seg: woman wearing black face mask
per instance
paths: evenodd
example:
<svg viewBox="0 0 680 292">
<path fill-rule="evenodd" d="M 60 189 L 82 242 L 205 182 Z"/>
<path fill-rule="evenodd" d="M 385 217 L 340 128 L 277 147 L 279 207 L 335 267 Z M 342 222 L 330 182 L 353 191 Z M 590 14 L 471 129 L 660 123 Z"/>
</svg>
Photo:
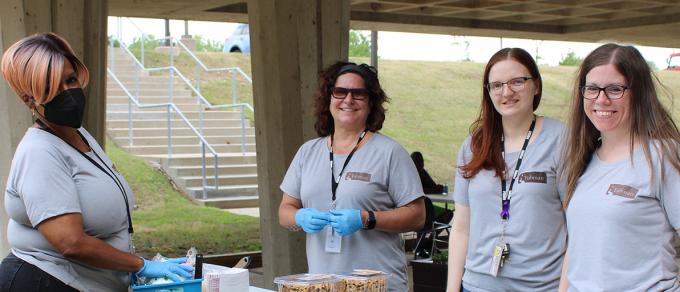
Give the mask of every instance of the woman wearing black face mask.
<svg viewBox="0 0 680 292">
<path fill-rule="evenodd" d="M 89 73 L 67 42 L 55 34 L 45 33 L 25 38 L 11 46 L 4 54 L 2 60 L 2 73 L 9 85 L 28 107 L 36 119 L 35 125 L 27 130 L 14 155 L 5 193 L 5 207 L 9 217 L 7 238 L 12 251 L 0 264 L 0 291 L 127 291 L 132 273 L 150 277 L 168 277 L 174 280 L 190 277 L 191 268 L 178 265 L 184 258 L 162 263 L 147 261 L 133 254 L 131 209 L 134 204 L 134 197 L 125 179 L 115 171 L 111 162 L 102 149 L 88 132 L 81 127 L 86 101 L 82 88 L 88 83 Z"/>
</svg>

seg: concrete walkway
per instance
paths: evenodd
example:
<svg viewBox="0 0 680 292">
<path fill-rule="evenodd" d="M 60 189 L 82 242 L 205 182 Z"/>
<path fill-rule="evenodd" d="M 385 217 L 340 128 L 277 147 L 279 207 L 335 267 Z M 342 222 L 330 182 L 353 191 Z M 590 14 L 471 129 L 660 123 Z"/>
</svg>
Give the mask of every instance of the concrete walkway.
<svg viewBox="0 0 680 292">
<path fill-rule="evenodd" d="M 259 212 L 259 208 L 234 208 L 232 209 L 224 209 L 222 210 L 230 212 L 232 213 L 241 215 L 245 215 L 258 218 L 260 217 Z"/>
</svg>

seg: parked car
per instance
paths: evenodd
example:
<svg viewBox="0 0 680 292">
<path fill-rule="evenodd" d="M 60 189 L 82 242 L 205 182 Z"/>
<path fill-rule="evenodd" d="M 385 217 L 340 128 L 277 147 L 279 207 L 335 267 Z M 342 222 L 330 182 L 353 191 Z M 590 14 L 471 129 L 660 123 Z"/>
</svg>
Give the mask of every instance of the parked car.
<svg viewBox="0 0 680 292">
<path fill-rule="evenodd" d="M 225 41 L 223 52 L 228 53 L 235 53 L 233 52 L 242 53 L 250 53 L 250 49 L 249 26 L 246 24 L 240 24 L 232 34 Z"/>
</svg>

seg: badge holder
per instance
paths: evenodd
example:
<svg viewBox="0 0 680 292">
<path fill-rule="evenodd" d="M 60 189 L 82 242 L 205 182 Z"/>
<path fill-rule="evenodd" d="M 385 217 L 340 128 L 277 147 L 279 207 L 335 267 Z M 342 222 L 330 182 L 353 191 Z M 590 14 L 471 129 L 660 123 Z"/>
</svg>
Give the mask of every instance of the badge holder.
<svg viewBox="0 0 680 292">
<path fill-rule="evenodd" d="M 331 225 L 327 225 L 325 228 L 326 237 L 325 235 L 325 251 L 328 253 L 341 253 L 342 238 L 338 232 L 335 232 Z M 330 209 L 333 210 L 336 208 L 336 203 L 334 199 L 331 204 Z"/>
<path fill-rule="evenodd" d="M 493 277 L 497 277 L 499 271 L 504 265 L 505 261 L 507 261 L 510 253 L 509 248 L 509 244 L 505 241 L 504 236 L 505 226 L 507 221 L 503 220 L 502 225 L 503 225 L 502 230 L 501 236 L 497 243 L 494 245 L 491 264 L 490 273 Z"/>
<path fill-rule="evenodd" d="M 341 253 L 342 238 L 339 233 L 334 231 L 334 229 L 330 226 L 326 226 L 326 230 L 325 251 L 328 253 Z"/>
</svg>

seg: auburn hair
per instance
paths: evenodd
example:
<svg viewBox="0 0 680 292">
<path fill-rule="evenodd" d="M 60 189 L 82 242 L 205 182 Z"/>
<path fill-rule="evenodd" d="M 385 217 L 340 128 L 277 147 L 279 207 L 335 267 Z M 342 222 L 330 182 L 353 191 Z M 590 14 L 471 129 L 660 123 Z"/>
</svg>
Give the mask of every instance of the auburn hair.
<svg viewBox="0 0 680 292">
<path fill-rule="evenodd" d="M 513 60 L 523 65 L 529 72 L 535 85 L 537 86 L 537 93 L 534 97 L 533 102 L 533 110 L 537 109 L 540 103 L 542 91 L 542 80 L 537 65 L 531 55 L 521 48 L 504 48 L 495 53 L 490 59 L 485 68 L 483 80 L 481 84 L 482 93 L 480 111 L 477 118 L 470 127 L 470 131 L 471 137 L 470 146 L 472 154 L 472 159 L 466 164 L 459 167 L 463 177 L 468 179 L 473 177 L 482 170 L 493 170 L 496 176 L 502 176 L 506 166 L 501 153 L 501 147 L 500 142 L 502 135 L 502 118 L 499 112 L 495 109 L 489 93 L 486 87 L 489 82 L 489 74 L 492 67 L 499 62 L 507 60 Z"/>
<path fill-rule="evenodd" d="M 68 60 L 73 67 L 80 84 L 85 87 L 89 81 L 89 72 L 85 65 L 77 58 L 71 46 L 62 38 L 53 32 L 35 34 L 24 38 L 10 46 L 3 55 L 1 67 L 3 76 L 15 93 L 27 104 L 33 99 L 39 104 L 45 104 L 52 100 L 60 91 L 63 76 L 64 62 Z"/>
</svg>

